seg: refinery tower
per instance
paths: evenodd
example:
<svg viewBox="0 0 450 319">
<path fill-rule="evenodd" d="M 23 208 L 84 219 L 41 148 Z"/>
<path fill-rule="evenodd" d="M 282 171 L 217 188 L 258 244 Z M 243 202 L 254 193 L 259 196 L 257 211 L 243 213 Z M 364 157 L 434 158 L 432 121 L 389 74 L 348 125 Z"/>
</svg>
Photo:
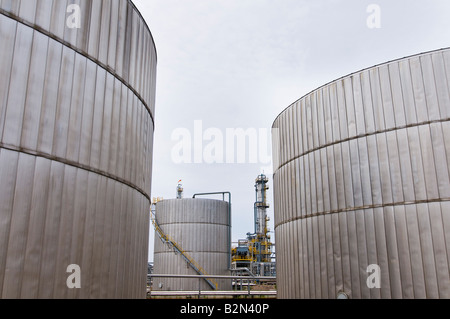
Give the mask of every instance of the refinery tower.
<svg viewBox="0 0 450 319">
<path fill-rule="evenodd" d="M 260 276 L 275 276 L 275 265 L 273 248 L 274 244 L 271 242 L 270 233 L 268 226 L 269 217 L 267 215 L 267 210 L 270 206 L 267 202 L 268 178 L 263 173 L 255 179 L 255 190 L 256 196 L 253 209 L 254 211 L 254 233 L 247 233 L 247 238 L 238 241 L 237 246 L 232 248 L 232 268 L 237 271 L 245 272 L 249 272 L 253 275 Z"/>
</svg>

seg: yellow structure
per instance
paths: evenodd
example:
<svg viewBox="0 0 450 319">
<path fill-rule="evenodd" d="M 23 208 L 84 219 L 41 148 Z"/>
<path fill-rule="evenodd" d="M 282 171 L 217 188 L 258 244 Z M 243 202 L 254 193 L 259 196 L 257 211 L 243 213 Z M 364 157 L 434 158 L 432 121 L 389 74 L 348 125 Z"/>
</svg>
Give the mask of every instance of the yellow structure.
<svg viewBox="0 0 450 319">
<path fill-rule="evenodd" d="M 266 276 L 275 276 L 275 266 L 273 254 L 274 253 L 272 249 L 274 245 L 271 240 L 268 227 L 267 227 L 269 219 L 266 211 L 269 206 L 267 202 L 268 179 L 263 173 L 256 178 L 255 183 L 256 200 L 254 204 L 254 233 L 247 233 L 247 239 L 238 241 L 238 246 L 232 248 L 232 265 L 235 270 L 246 269 L 257 275 Z"/>
</svg>

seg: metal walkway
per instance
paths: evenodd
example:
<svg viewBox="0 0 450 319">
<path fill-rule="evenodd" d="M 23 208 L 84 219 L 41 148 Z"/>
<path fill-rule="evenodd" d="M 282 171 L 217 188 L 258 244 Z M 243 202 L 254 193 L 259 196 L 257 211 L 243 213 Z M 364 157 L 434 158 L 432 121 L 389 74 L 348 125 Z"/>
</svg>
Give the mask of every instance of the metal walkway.
<svg viewBox="0 0 450 319">
<path fill-rule="evenodd" d="M 155 216 L 151 212 L 151 220 L 153 224 L 155 229 L 163 243 L 168 245 L 175 253 L 179 253 L 184 260 L 200 275 L 209 276 L 204 269 L 176 243 L 173 239 L 163 232 L 156 220 Z M 218 288 L 218 283 L 210 278 L 203 278 L 212 289 L 217 290 Z"/>
</svg>

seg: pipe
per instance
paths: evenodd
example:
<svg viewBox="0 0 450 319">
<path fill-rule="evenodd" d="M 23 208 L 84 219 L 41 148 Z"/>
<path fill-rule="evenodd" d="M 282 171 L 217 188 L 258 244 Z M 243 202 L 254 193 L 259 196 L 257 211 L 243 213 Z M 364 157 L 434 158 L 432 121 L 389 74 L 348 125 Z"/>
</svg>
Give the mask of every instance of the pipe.
<svg viewBox="0 0 450 319">
<path fill-rule="evenodd" d="M 228 226 L 229 224 L 228 233 L 228 270 L 231 270 L 231 192 L 227 191 L 223 192 L 216 192 L 200 193 L 194 194 L 192 198 L 196 199 L 196 196 L 217 195 L 221 193 L 223 197 L 223 201 L 225 201 L 225 194 L 228 194 Z"/>
</svg>

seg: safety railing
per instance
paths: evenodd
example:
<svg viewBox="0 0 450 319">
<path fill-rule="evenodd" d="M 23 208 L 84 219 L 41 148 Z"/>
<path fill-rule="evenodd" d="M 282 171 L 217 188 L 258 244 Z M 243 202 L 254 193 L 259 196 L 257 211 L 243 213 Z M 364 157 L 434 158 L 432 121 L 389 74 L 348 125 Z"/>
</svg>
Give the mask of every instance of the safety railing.
<svg viewBox="0 0 450 319">
<path fill-rule="evenodd" d="M 149 289 L 148 293 L 152 297 L 169 297 L 182 296 L 187 297 L 196 295 L 200 298 L 202 296 L 245 296 L 252 297 L 259 296 L 265 298 L 272 297 L 276 297 L 278 291 L 274 290 L 267 290 L 263 291 L 251 290 L 251 282 L 257 281 L 260 282 L 276 282 L 276 276 L 250 276 L 236 275 L 232 276 L 220 275 L 189 275 L 167 274 L 148 274 L 149 282 L 153 278 L 174 278 L 199 279 L 199 287 L 197 291 L 162 291 Z M 200 281 L 206 278 L 212 279 L 213 278 L 224 280 L 229 279 L 234 281 L 235 290 L 219 291 L 207 291 L 201 290 Z M 246 290 L 242 289 L 246 285 Z"/>
</svg>

